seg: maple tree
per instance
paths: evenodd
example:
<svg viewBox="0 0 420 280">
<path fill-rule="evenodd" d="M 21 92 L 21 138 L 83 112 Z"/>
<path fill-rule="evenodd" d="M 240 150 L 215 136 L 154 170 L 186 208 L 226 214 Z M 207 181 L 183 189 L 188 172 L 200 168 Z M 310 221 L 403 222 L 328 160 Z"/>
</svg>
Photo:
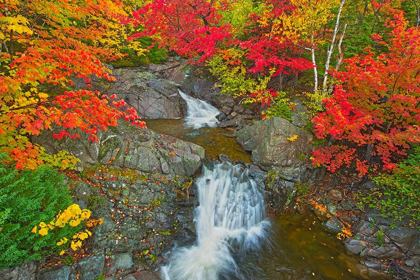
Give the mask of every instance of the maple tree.
<svg viewBox="0 0 420 280">
<path fill-rule="evenodd" d="M 321 138 L 330 137 L 349 144 L 322 148 L 314 152 L 314 165 L 326 164 L 329 170 L 334 171 L 344 164 L 349 165 L 356 160 L 359 175 L 364 176 L 368 171 L 369 160 L 372 156 L 380 158 L 384 168 L 389 170 L 395 168 L 395 163 L 403 156 L 412 143 L 420 143 L 420 32 L 418 28 L 408 26 L 402 11 L 389 8 L 393 15 L 393 19 L 387 22 L 387 27 L 392 30 L 387 39 L 373 34 L 373 38 L 384 51 L 376 53 L 371 48 L 362 54 L 346 60 L 346 70 L 339 72 L 334 72 L 334 77 L 340 82 L 334 88 L 332 96 L 324 100 L 325 106 L 325 112 L 320 113 L 313 118 L 316 136 Z M 365 159 L 358 156 L 356 147 L 365 147 L 367 151 Z"/>
<path fill-rule="evenodd" d="M 28 167 L 32 169 L 45 162 L 64 168 L 72 166 L 76 161 L 65 150 L 53 156 L 46 154 L 42 147 L 31 143 L 30 136 L 39 134 L 42 130 L 54 128 L 56 138 L 68 137 L 76 138 L 80 136 L 74 129 L 87 133 L 92 141 L 96 141 L 96 132 L 117 125 L 117 119 L 124 118 L 139 126 L 144 127 L 144 123 L 140 121 L 134 109 L 120 110 L 127 105 L 123 102 L 89 89 L 91 75 L 110 80 L 109 71 L 101 61 L 115 60 L 123 56 L 119 51 L 121 44 L 125 44 L 124 36 L 120 36 L 126 27 L 121 27 L 120 20 L 127 15 L 122 2 L 106 0 L 72 1 L 27 1 L 14 0 L 1 3 L 0 23 L 0 151 L 8 153 L 16 163 L 17 168 Z M 82 78 L 88 83 L 88 89 L 72 90 L 73 77 Z M 131 46 L 140 48 L 135 42 Z"/>
</svg>

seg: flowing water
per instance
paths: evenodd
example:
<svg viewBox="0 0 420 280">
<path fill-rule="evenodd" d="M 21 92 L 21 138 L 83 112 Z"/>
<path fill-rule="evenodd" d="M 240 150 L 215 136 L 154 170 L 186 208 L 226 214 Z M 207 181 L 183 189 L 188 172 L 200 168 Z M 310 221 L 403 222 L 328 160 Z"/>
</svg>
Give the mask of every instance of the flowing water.
<svg viewBox="0 0 420 280">
<path fill-rule="evenodd" d="M 210 127 L 215 127 L 218 123 L 216 116 L 221 113 L 218 110 L 218 109 L 207 103 L 201 100 L 192 97 L 187 95 L 179 89 L 180 96 L 187 102 L 187 116 L 185 119 L 187 126 L 192 127 L 196 129 L 207 126 Z"/>
<path fill-rule="evenodd" d="M 173 249 L 170 253 L 169 263 L 161 270 L 164 280 L 233 280 L 256 279 L 260 280 L 305 279 L 362 279 L 358 266 L 359 260 L 353 255 L 347 254 L 342 243 L 325 231 L 319 221 L 312 215 L 282 215 L 270 222 L 266 217 L 263 197 L 258 190 L 254 181 L 247 176 L 247 171 L 239 165 L 232 165 L 226 161 L 209 168 L 204 167 L 202 176 L 195 181 L 198 188 L 199 203 L 194 216 L 197 234 L 197 239 L 194 246 Z M 216 112 L 212 111 L 213 118 L 206 113 L 201 117 L 197 114 L 208 109 L 194 98 L 184 97 L 187 101 L 189 113 L 185 121 L 179 120 L 147 120 L 147 126 L 151 129 L 199 144 L 205 148 L 207 157 L 211 159 L 222 153 L 228 155 L 234 160 L 250 161 L 250 155 L 241 148 L 234 138 L 230 137 L 231 132 L 225 129 L 208 127 L 216 124 Z M 211 120 L 207 126 L 205 119 Z M 198 121 L 193 118 L 198 115 Z"/>
<path fill-rule="evenodd" d="M 264 198 L 258 190 L 256 183 L 248 177 L 248 171 L 239 165 L 233 165 L 226 161 L 215 165 L 210 169 L 204 167 L 203 174 L 196 182 L 199 196 L 199 206 L 196 210 L 195 217 L 197 240 L 195 246 L 174 249 L 171 255 L 169 264 L 161 269 L 166 280 L 200 280 L 233 279 L 249 279 L 241 272 L 241 265 L 237 263 L 237 255 L 244 256 L 251 252 L 260 252 L 266 238 L 270 223 L 266 219 Z"/>
</svg>

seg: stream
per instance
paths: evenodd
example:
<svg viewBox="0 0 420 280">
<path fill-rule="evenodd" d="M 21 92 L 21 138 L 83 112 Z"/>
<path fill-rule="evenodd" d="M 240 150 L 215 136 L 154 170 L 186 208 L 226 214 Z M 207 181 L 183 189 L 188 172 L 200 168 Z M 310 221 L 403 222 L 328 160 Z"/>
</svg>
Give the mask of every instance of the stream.
<svg viewBox="0 0 420 280">
<path fill-rule="evenodd" d="M 286 213 L 275 218 L 268 218 L 265 213 L 263 197 L 253 181 L 247 177 L 247 172 L 239 165 L 232 165 L 226 161 L 209 168 L 204 167 L 202 176 L 194 181 L 198 188 L 199 205 L 195 211 L 194 218 L 198 238 L 194 246 L 173 249 L 170 254 L 169 264 L 160 269 L 164 280 L 198 280 L 259 279 L 263 280 L 300 279 L 362 279 L 358 266 L 360 260 L 355 256 L 347 253 L 343 245 L 335 236 L 326 232 L 318 219 L 312 214 L 303 215 Z M 217 121 L 215 117 L 218 113 L 214 107 L 205 107 L 209 104 L 190 104 L 204 102 L 187 96 L 182 97 L 187 100 L 188 114 L 186 120 L 146 120 L 148 128 L 198 144 L 206 149 L 206 157 L 210 160 L 221 154 L 226 154 L 234 161 L 238 160 L 251 163 L 250 154 L 242 149 L 229 129 L 216 128 Z M 200 117 L 200 111 L 205 113 Z M 205 125 L 209 121 L 211 125 Z"/>
</svg>

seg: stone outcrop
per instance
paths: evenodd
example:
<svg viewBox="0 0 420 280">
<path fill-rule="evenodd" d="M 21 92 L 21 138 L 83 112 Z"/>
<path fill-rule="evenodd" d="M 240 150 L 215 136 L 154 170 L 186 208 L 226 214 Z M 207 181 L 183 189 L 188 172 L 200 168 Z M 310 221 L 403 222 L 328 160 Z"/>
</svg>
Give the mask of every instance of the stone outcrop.
<svg viewBox="0 0 420 280">
<path fill-rule="evenodd" d="M 120 168 L 126 168 L 151 173 L 176 174 L 181 176 L 188 175 L 193 175 L 201 167 L 205 153 L 204 149 L 198 145 L 169 136 L 157 133 L 151 130 L 138 128 L 127 123 L 120 121 L 118 127 L 112 127 L 105 131 L 99 132 L 98 137 L 98 142 L 91 142 L 86 135 L 82 134 L 80 139 L 73 139 L 67 138 L 60 140 L 56 140 L 51 136 L 56 132 L 52 130 L 35 139 L 36 142 L 40 143 L 46 148 L 49 153 L 54 154 L 61 150 L 66 150 L 81 160 L 79 167 L 80 171 L 85 165 L 108 164 Z"/>
<path fill-rule="evenodd" d="M 277 171 L 282 178 L 292 182 L 307 182 L 316 178 L 323 170 L 313 168 L 309 159 L 310 155 L 314 148 L 311 143 L 313 139 L 312 135 L 288 121 L 281 118 L 274 117 L 263 121 L 256 121 L 253 125 L 247 126 L 237 132 L 237 139 L 244 149 L 252 152 L 252 161 L 263 169 Z"/>
<path fill-rule="evenodd" d="M 172 81 L 166 79 L 162 79 L 149 72 L 143 68 L 123 68 L 119 69 L 112 69 L 112 75 L 117 79 L 113 82 L 111 82 L 93 77 L 92 82 L 93 89 L 98 90 L 102 93 L 109 96 L 116 95 L 117 99 L 121 99 L 127 102 L 131 107 L 135 108 L 139 116 L 145 119 L 176 119 L 183 118 L 186 113 L 186 103 L 179 94 L 178 89 L 179 85 Z M 75 80 L 75 88 L 87 88 L 83 80 Z"/>
</svg>

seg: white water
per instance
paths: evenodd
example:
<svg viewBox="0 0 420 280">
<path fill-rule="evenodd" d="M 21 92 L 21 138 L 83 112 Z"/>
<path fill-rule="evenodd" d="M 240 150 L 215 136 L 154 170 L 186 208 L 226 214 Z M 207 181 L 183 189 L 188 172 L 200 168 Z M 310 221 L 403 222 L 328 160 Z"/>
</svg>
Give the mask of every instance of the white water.
<svg viewBox="0 0 420 280">
<path fill-rule="evenodd" d="M 187 103 L 187 109 L 188 113 L 185 119 L 187 125 L 196 129 L 206 126 L 213 127 L 217 125 L 218 121 L 215 117 L 220 113 L 216 108 L 209 104 L 203 101 L 189 96 L 180 90 L 179 91 L 181 96 Z"/>
<path fill-rule="evenodd" d="M 265 218 L 265 208 L 263 196 L 258 190 L 256 183 L 248 177 L 248 171 L 238 164 L 234 166 L 226 161 L 214 166 L 213 170 L 203 167 L 203 174 L 196 182 L 198 189 L 200 207 L 196 207 L 195 219 L 197 234 L 197 245 L 187 248 L 177 248 L 171 254 L 170 263 L 162 269 L 162 274 L 165 280 L 206 280 L 229 279 L 233 278 L 246 279 L 241 273 L 233 254 L 245 255 L 247 252 L 261 250 L 261 244 L 266 238 L 269 222 Z"/>
</svg>

